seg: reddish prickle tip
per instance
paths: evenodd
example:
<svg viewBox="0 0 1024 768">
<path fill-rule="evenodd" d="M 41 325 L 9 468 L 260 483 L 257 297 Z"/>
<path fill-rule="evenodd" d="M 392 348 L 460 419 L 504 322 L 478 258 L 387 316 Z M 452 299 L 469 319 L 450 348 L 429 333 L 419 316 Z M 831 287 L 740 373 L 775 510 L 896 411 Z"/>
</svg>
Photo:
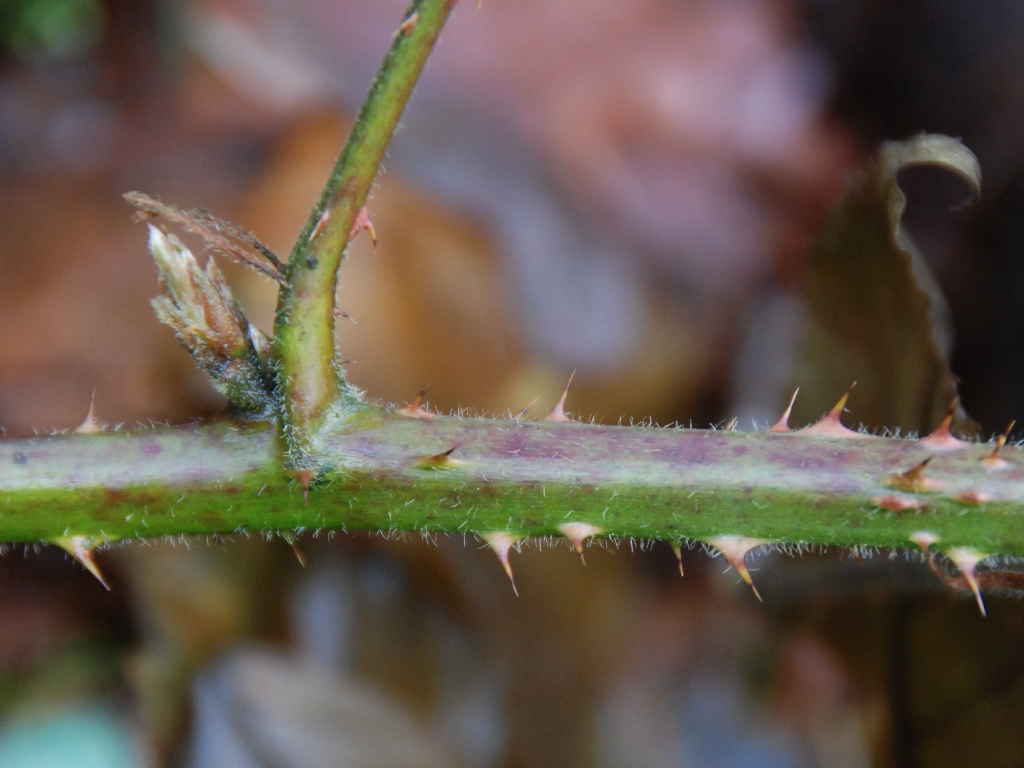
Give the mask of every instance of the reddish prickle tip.
<svg viewBox="0 0 1024 768">
<path fill-rule="evenodd" d="M 935 456 L 929 456 L 913 468 L 903 473 L 890 475 L 885 482 L 888 486 L 897 490 L 913 493 L 928 493 L 940 491 L 943 486 L 939 481 L 923 476 L 924 470 Z"/>
<path fill-rule="evenodd" d="M 734 431 L 738 423 L 738 417 L 734 417 L 724 426 L 724 431 Z"/>
<path fill-rule="evenodd" d="M 94 406 L 95 398 L 95 388 L 90 401 L 90 405 L 85 419 L 74 431 L 74 433 L 81 434 L 95 434 L 105 431 L 105 426 L 95 418 Z"/>
<path fill-rule="evenodd" d="M 110 587 L 94 559 L 92 553 L 94 547 L 102 542 L 102 540 L 82 535 L 72 535 L 51 539 L 51 542 L 59 546 L 72 556 L 110 592 Z"/>
<path fill-rule="evenodd" d="M 909 540 L 921 548 L 923 552 L 927 554 L 932 546 L 940 541 L 940 536 L 929 531 L 918 531 L 908 536 Z"/>
<path fill-rule="evenodd" d="M 309 494 L 311 483 L 315 476 L 315 471 L 308 469 L 302 469 L 294 471 L 294 475 L 300 486 L 302 491 L 304 507 L 308 507 Z"/>
<path fill-rule="evenodd" d="M 904 511 L 912 509 L 919 509 L 923 506 L 920 500 L 890 494 L 876 497 L 871 500 L 872 504 L 880 508 L 900 514 Z"/>
<path fill-rule="evenodd" d="M 540 398 L 536 398 L 528 404 L 516 414 L 512 417 L 514 421 L 521 421 L 532 407 Z"/>
<path fill-rule="evenodd" d="M 558 530 L 569 540 L 575 551 L 579 554 L 581 561 L 585 566 L 585 560 L 583 552 L 583 546 L 586 540 L 601 533 L 602 529 L 587 523 L 579 522 L 570 522 L 558 526 Z"/>
<path fill-rule="evenodd" d="M 461 446 L 456 445 L 446 451 L 418 459 L 415 463 L 416 468 L 431 470 L 450 470 L 464 465 L 466 462 L 458 459 L 452 458 L 451 454 Z"/>
<path fill-rule="evenodd" d="M 511 548 L 523 537 L 502 532 L 491 532 L 479 534 L 495 553 L 502 565 L 511 583 L 514 593 L 518 598 L 518 592 L 515 584 L 512 570 L 509 559 L 509 553 Z"/>
<path fill-rule="evenodd" d="M 554 408 L 548 415 L 543 418 L 543 421 L 562 423 L 568 423 L 573 421 L 567 414 L 565 410 L 565 403 L 576 372 L 574 369 L 558 402 Z"/>
<path fill-rule="evenodd" d="M 970 447 L 970 443 L 959 439 L 952 435 L 950 427 L 959 405 L 959 399 L 956 398 L 947 414 L 933 432 L 919 442 L 933 450 L 944 451 L 959 450 Z"/>
<path fill-rule="evenodd" d="M 996 446 L 991 454 L 981 459 L 980 463 L 988 469 L 993 470 L 1002 469 L 1008 467 L 1010 463 L 1004 459 L 999 455 L 1001 449 L 1006 443 L 1012 429 L 1015 424 L 1015 420 L 1009 423 L 1002 434 L 997 437 Z"/>
<path fill-rule="evenodd" d="M 375 250 L 377 246 L 377 236 L 366 206 L 363 206 L 358 212 L 350 232 L 350 240 L 356 236 L 360 230 L 366 230 L 370 236 L 372 244 Z M 414 13 L 409 19 L 415 19 L 417 15 Z"/>
<path fill-rule="evenodd" d="M 976 576 L 976 569 L 979 563 L 986 559 L 986 555 L 971 547 L 955 547 L 945 551 L 947 556 L 960 571 L 974 595 L 980 611 L 983 616 L 987 615 L 986 610 Z"/>
<path fill-rule="evenodd" d="M 799 387 L 797 387 L 794 392 L 784 412 L 776 424 L 769 428 L 769 432 L 775 432 L 779 433 L 791 431 L 788 423 L 799 391 Z"/>
<path fill-rule="evenodd" d="M 745 557 L 751 551 L 768 543 L 766 540 L 738 535 L 724 535 L 705 539 L 706 543 L 718 550 L 739 574 L 745 583 L 750 586 L 756 598 L 761 602 L 763 601 L 753 582 L 745 563 Z"/>
<path fill-rule="evenodd" d="M 846 428 L 841 422 L 841 417 L 849 397 L 857 382 L 853 382 L 831 411 L 814 424 L 799 431 L 804 434 L 841 438 L 867 438 L 872 436 Z"/>
<path fill-rule="evenodd" d="M 684 569 L 682 557 L 682 547 L 680 542 L 674 542 L 670 544 L 678 562 L 680 576 L 684 578 Z"/>
<path fill-rule="evenodd" d="M 404 417 L 425 420 L 433 419 L 435 415 L 424 408 L 422 405 L 426 392 L 425 390 L 421 390 L 406 406 L 395 410 L 396 414 Z"/>
</svg>

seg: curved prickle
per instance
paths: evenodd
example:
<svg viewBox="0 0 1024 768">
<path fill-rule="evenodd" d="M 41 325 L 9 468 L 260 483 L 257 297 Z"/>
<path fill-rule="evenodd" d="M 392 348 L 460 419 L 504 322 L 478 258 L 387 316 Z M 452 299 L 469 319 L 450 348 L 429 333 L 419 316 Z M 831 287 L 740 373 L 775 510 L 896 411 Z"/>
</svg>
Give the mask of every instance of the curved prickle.
<svg viewBox="0 0 1024 768">
<path fill-rule="evenodd" d="M 596 526 L 582 522 L 570 522 L 558 526 L 558 530 L 568 539 L 573 548 L 579 555 L 582 563 L 586 565 L 583 551 L 583 545 L 590 538 L 601 534 L 602 529 Z"/>
<path fill-rule="evenodd" d="M 509 557 L 510 550 L 522 537 L 502 532 L 491 532 L 479 534 L 495 553 L 503 567 L 510 581 L 514 593 L 518 598 L 518 591 L 516 587 Z"/>
<path fill-rule="evenodd" d="M 750 587 L 758 601 L 764 602 L 753 582 L 745 562 L 746 555 L 753 550 L 769 543 L 767 540 L 738 535 L 721 535 L 707 538 L 705 542 L 720 552 L 741 577 L 746 584 Z"/>
<path fill-rule="evenodd" d="M 545 421 L 557 423 L 567 423 L 573 421 L 565 411 L 565 403 L 576 372 L 575 369 L 570 377 L 566 386 L 559 400 L 553 410 L 541 420 Z"/>
<path fill-rule="evenodd" d="M 105 542 L 102 537 L 79 535 L 68 535 L 50 539 L 52 543 L 60 547 L 73 557 L 110 592 L 110 586 L 93 557 L 93 549 Z"/>
</svg>

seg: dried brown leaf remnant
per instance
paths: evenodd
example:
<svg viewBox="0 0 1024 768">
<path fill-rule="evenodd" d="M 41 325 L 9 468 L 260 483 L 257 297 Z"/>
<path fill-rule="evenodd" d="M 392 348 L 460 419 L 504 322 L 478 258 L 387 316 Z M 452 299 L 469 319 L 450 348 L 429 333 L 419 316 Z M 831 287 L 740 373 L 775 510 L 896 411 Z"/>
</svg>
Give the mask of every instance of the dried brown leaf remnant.
<svg viewBox="0 0 1024 768">
<path fill-rule="evenodd" d="M 276 255 L 251 233 L 202 209 L 181 210 L 161 202 L 139 192 L 128 192 L 123 195 L 124 199 L 139 210 L 139 218 L 150 218 L 161 217 L 183 227 L 186 231 L 199 236 L 212 248 L 227 257 L 251 267 L 283 285 L 285 267 Z M 252 253 L 241 247 L 240 243 L 262 256 L 266 263 L 256 258 Z"/>
<path fill-rule="evenodd" d="M 833 212 L 810 256 L 806 287 L 811 316 L 800 363 L 793 375 L 810 395 L 797 403 L 796 421 L 809 422 L 832 404 L 818 399 L 856 379 L 860 384 L 854 418 L 874 429 L 887 428 L 927 433 L 940 423 L 956 396 L 956 382 L 935 334 L 933 319 L 936 303 L 944 300 L 901 222 L 906 200 L 896 181 L 899 170 L 915 165 L 934 165 L 961 176 L 975 195 L 980 192 L 981 176 L 976 156 L 956 139 L 937 135 L 922 135 L 905 142 L 888 142 L 881 147 L 873 165 L 855 180 L 845 198 Z M 973 431 L 973 426 L 959 408 L 952 424 L 961 430 Z"/>
</svg>

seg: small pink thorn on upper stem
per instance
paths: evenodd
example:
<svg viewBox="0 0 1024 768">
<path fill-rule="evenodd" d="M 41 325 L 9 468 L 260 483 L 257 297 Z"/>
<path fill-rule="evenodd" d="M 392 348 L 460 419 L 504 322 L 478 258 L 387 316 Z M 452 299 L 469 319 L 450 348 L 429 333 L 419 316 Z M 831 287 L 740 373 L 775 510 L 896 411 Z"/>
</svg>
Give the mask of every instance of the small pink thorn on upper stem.
<svg viewBox="0 0 1024 768">
<path fill-rule="evenodd" d="M 71 535 L 51 539 L 51 542 L 61 547 L 73 557 L 110 592 L 110 587 L 95 561 L 92 554 L 93 548 L 102 541 L 95 538 L 82 535 Z"/>
<path fill-rule="evenodd" d="M 315 476 L 315 471 L 308 469 L 302 469 L 294 471 L 294 475 L 299 484 L 302 491 L 304 508 L 308 507 L 309 494 L 311 483 Z"/>
<path fill-rule="evenodd" d="M 682 546 L 680 542 L 672 542 L 671 545 L 674 554 L 675 554 L 678 564 L 680 576 L 684 578 L 684 569 L 682 557 Z"/>
<path fill-rule="evenodd" d="M 980 459 L 980 463 L 990 470 L 1003 469 L 1011 464 L 999 455 L 1001 449 L 1006 443 L 1012 429 L 1015 424 L 1015 420 L 1009 423 L 1002 434 L 997 437 L 996 445 L 992 453 L 984 458 Z"/>
<path fill-rule="evenodd" d="M 279 531 L 278 533 L 281 538 L 290 545 L 294 555 L 301 566 L 305 568 L 307 565 L 307 561 L 304 553 L 298 543 L 295 535 L 289 531 Z"/>
<path fill-rule="evenodd" d="M 824 416 L 817 422 L 799 431 L 803 434 L 842 438 L 868 438 L 870 435 L 849 429 L 841 423 L 841 417 L 849 397 L 857 382 L 853 382 L 829 413 Z"/>
<path fill-rule="evenodd" d="M 574 549 L 579 555 L 582 563 L 586 565 L 583 551 L 583 546 L 587 539 L 593 536 L 599 535 L 603 529 L 584 522 L 570 522 L 558 526 L 558 530 L 569 540 Z"/>
<path fill-rule="evenodd" d="M 540 399 L 536 398 L 528 404 L 516 414 L 513 418 L 514 421 L 521 421 L 532 407 Z"/>
<path fill-rule="evenodd" d="M 939 542 L 941 537 L 929 531 L 918 531 L 913 533 L 908 537 L 910 541 L 920 547 L 925 554 L 929 554 L 930 547 Z"/>
<path fill-rule="evenodd" d="M 436 454 L 420 458 L 415 462 L 415 466 L 420 469 L 435 470 L 451 470 L 464 465 L 466 462 L 458 459 L 452 458 L 451 454 L 459 448 L 458 444 L 443 452 Z"/>
<path fill-rule="evenodd" d="M 323 211 L 310 235 L 310 241 L 314 240 L 323 232 L 330 220 L 331 216 L 331 212 L 329 208 Z"/>
<path fill-rule="evenodd" d="M 951 434 L 951 425 L 959 405 L 959 398 L 956 398 L 947 414 L 933 432 L 921 440 L 920 444 L 939 451 L 947 451 L 964 449 L 970 447 L 970 443 L 959 439 Z"/>
<path fill-rule="evenodd" d="M 350 240 L 354 238 L 361 230 L 366 230 L 370 236 L 372 244 L 375 250 L 377 246 L 377 236 L 368 211 L 367 207 L 363 206 L 359 211 L 353 223 L 350 233 Z M 414 13 L 409 19 L 415 19 L 417 15 Z"/>
<path fill-rule="evenodd" d="M 394 36 L 396 38 L 402 35 L 406 35 L 412 32 L 415 28 L 418 22 L 418 12 L 414 12 L 404 19 Z"/>
<path fill-rule="evenodd" d="M 784 412 L 776 424 L 770 427 L 769 431 L 779 433 L 790 432 L 789 421 L 796 398 L 799 392 L 799 387 L 797 387 L 794 392 Z"/>
<path fill-rule="evenodd" d="M 105 431 L 105 426 L 96 420 L 94 408 L 95 400 L 95 388 L 92 394 L 89 408 L 85 419 L 73 432 L 77 434 L 95 434 Z"/>
<path fill-rule="evenodd" d="M 523 537 L 502 532 L 481 533 L 480 535 L 495 553 L 502 565 L 511 583 L 514 593 L 518 598 L 518 592 L 515 583 L 509 557 L 510 549 Z"/>
<path fill-rule="evenodd" d="M 353 324 L 357 324 L 354 318 L 347 312 L 338 308 L 337 307 L 334 311 L 335 316 L 339 316 L 353 323 Z"/>
<path fill-rule="evenodd" d="M 888 486 L 897 490 L 913 493 L 925 493 L 936 492 L 942 489 L 942 483 L 932 478 L 925 477 L 923 473 L 928 464 L 933 460 L 935 456 L 929 456 L 911 469 L 905 472 L 891 475 L 885 480 Z"/>
<path fill-rule="evenodd" d="M 424 408 L 422 405 L 426 392 L 425 390 L 420 390 L 413 400 L 403 407 L 395 410 L 395 414 L 410 418 L 427 420 L 432 419 L 436 416 Z"/>
<path fill-rule="evenodd" d="M 738 417 L 734 417 L 724 426 L 724 431 L 734 431 L 738 423 Z"/>
<path fill-rule="evenodd" d="M 736 535 L 723 535 L 705 539 L 706 543 L 718 550 L 739 574 L 746 584 L 750 586 L 756 598 L 761 602 L 763 601 L 753 582 L 745 563 L 745 557 L 751 551 L 769 542 L 763 539 Z"/>
<path fill-rule="evenodd" d="M 543 418 L 543 421 L 562 423 L 568 423 L 573 421 L 566 413 L 565 408 L 566 400 L 576 372 L 574 369 L 558 402 L 554 408 L 548 415 Z"/>
<path fill-rule="evenodd" d="M 988 557 L 972 547 L 955 547 L 945 551 L 947 556 L 960 571 L 975 597 L 980 611 L 983 616 L 987 615 L 981 592 L 977 581 L 976 572 L 977 565 Z"/>
</svg>

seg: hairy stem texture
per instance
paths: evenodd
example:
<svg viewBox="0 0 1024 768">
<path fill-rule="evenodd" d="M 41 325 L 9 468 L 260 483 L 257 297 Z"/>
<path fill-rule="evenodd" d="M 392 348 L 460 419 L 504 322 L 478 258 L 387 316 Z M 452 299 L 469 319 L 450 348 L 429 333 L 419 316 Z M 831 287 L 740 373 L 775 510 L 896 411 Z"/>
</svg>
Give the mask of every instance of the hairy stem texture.
<svg viewBox="0 0 1024 768">
<path fill-rule="evenodd" d="M 917 440 L 760 432 L 756 433 L 450 418 L 419 420 L 378 413 L 321 436 L 319 448 L 334 465 L 304 502 L 302 489 L 282 471 L 282 458 L 271 427 L 219 425 L 96 435 L 58 435 L 0 443 L 0 540 L 11 542 L 79 535 L 108 539 L 225 532 L 354 529 L 482 534 L 498 531 L 518 536 L 556 535 L 566 522 L 583 522 L 600 528 L 599 535 L 677 541 L 736 534 L 784 543 L 860 547 L 907 547 L 914 532 L 931 531 L 947 546 L 968 546 L 990 554 L 1024 556 L 1024 450 L 1007 445 L 993 463 L 991 444 L 969 444 L 957 450 L 936 453 Z M 934 457 L 923 471 L 904 475 L 930 456 Z"/>
<path fill-rule="evenodd" d="M 441 28 L 456 0 L 415 0 L 395 35 L 393 44 L 382 65 L 331 176 L 291 254 L 287 268 L 287 285 L 281 290 L 275 324 L 275 349 L 285 404 L 284 420 L 290 439 L 302 446 L 333 406 L 357 403 L 353 394 L 347 390 L 336 360 L 334 335 L 337 274 L 346 248 L 392 135 Z"/>
</svg>

